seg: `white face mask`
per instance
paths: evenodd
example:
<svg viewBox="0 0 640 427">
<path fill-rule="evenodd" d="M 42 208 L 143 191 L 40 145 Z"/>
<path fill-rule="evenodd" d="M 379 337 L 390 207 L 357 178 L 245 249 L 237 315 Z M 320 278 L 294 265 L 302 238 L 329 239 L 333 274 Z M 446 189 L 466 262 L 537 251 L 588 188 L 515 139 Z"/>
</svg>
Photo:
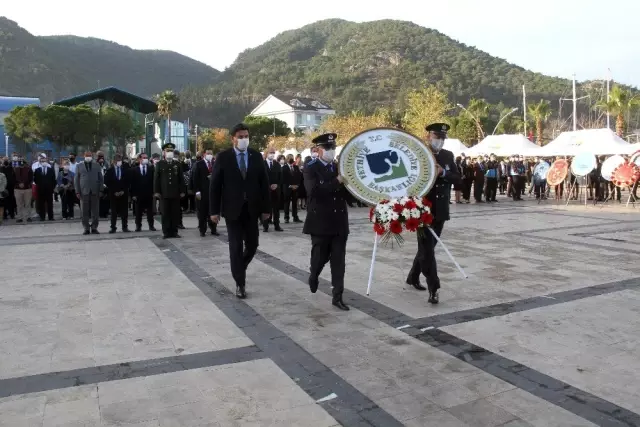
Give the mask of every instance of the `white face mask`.
<svg viewBox="0 0 640 427">
<path fill-rule="evenodd" d="M 316 152 L 312 152 L 311 155 L 312 159 L 316 159 L 318 157 L 318 153 Z"/>
<path fill-rule="evenodd" d="M 434 151 L 440 151 L 442 148 L 444 144 L 444 140 L 442 139 L 431 139 L 430 144 Z"/>
<path fill-rule="evenodd" d="M 147 165 L 149 162 L 150 161 L 146 158 L 144 159 L 142 159 L 142 165 Z"/>
<path fill-rule="evenodd" d="M 208 162 L 211 162 L 213 158 L 213 155 L 209 154 L 207 154 L 206 153 L 205 158 Z"/>
<path fill-rule="evenodd" d="M 248 147 L 249 145 L 249 138 L 242 138 L 237 140 L 237 149 L 241 151 L 245 151 Z"/>
<path fill-rule="evenodd" d="M 333 161 L 335 157 L 335 150 L 333 149 L 329 150 L 324 150 L 322 157 L 322 160 L 328 163 Z"/>
<path fill-rule="evenodd" d="M 269 153 L 267 157 L 268 159 L 268 160 L 272 161 L 274 159 L 275 155 L 274 153 Z"/>
<path fill-rule="evenodd" d="M 85 162 L 92 162 L 93 158 L 88 156 L 84 158 L 85 160 Z"/>
<path fill-rule="evenodd" d="M 165 153 L 165 158 L 168 160 L 172 160 L 174 157 L 174 153 L 171 151 Z"/>
<path fill-rule="evenodd" d="M 122 165 L 122 161 L 117 161 L 116 164 L 117 167 L 121 167 Z"/>
</svg>

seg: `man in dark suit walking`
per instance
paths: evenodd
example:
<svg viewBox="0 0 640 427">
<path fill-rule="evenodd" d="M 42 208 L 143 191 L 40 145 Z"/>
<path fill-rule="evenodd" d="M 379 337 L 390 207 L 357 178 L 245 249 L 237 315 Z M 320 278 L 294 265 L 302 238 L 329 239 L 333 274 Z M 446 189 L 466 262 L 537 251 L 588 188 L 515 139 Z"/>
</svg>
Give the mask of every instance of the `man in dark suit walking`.
<svg viewBox="0 0 640 427">
<path fill-rule="evenodd" d="M 110 201 L 111 221 L 111 227 L 109 233 L 112 234 L 116 232 L 116 228 L 117 218 L 120 217 L 122 225 L 122 231 L 126 233 L 131 232 L 128 228 L 128 206 L 130 179 L 129 180 L 128 168 L 123 167 L 122 157 L 120 154 L 116 154 L 111 168 L 107 169 L 104 179 Z"/>
<path fill-rule="evenodd" d="M 154 200 L 153 196 L 154 192 L 154 165 L 150 164 L 147 154 L 143 153 L 140 156 L 140 164 L 130 169 L 131 177 L 131 193 L 132 199 L 135 203 L 135 216 L 136 232 L 140 232 L 142 228 L 142 216 L 146 214 L 148 225 L 150 231 L 156 231 L 154 224 Z"/>
<path fill-rule="evenodd" d="M 271 203 L 269 191 L 269 180 L 262 156 L 258 151 L 249 148 L 249 134 L 248 127 L 242 123 L 235 126 L 230 132 L 233 142 L 233 147 L 218 154 L 213 169 L 209 190 L 209 199 L 211 220 L 217 224 L 221 216 L 225 218 L 227 227 L 231 268 L 232 274 L 237 286 L 235 295 L 239 298 L 246 298 L 246 270 L 257 250 L 259 238 L 258 220 L 267 221 L 271 214 Z"/>
<path fill-rule="evenodd" d="M 298 189 L 302 183 L 302 174 L 299 168 L 295 163 L 293 156 L 291 154 L 287 159 L 286 163 L 282 168 L 282 191 L 284 198 L 284 215 L 285 223 L 289 223 L 290 213 L 290 208 L 294 223 L 298 223 L 302 222 L 298 217 L 297 209 L 298 195 Z"/>
<path fill-rule="evenodd" d="M 267 157 L 265 161 L 265 165 L 267 169 L 270 187 L 271 203 L 272 208 L 271 219 L 262 222 L 264 232 L 268 232 L 269 226 L 269 222 L 273 223 L 275 231 L 283 231 L 279 224 L 280 214 L 279 210 L 282 179 L 282 168 L 275 158 L 275 148 L 271 147 L 267 151 Z"/>
<path fill-rule="evenodd" d="M 192 169 L 192 177 L 193 189 L 195 196 L 197 206 L 198 222 L 198 226 L 201 237 L 206 237 L 207 224 L 209 227 L 211 235 L 220 235 L 217 231 L 217 225 L 211 220 L 209 212 L 209 192 L 210 180 L 213 169 L 213 155 L 211 150 L 207 150 L 203 159 L 195 163 Z"/>
<path fill-rule="evenodd" d="M 431 213 L 433 217 L 431 228 L 439 237 L 443 229 L 445 221 L 450 219 L 449 211 L 451 186 L 459 182 L 460 178 L 453 153 L 442 148 L 450 126 L 443 123 L 436 123 L 426 126 L 427 136 L 427 143 L 431 149 L 436 159 L 437 178 L 434 186 L 426 196 L 431 203 Z M 419 283 L 420 272 L 425 275 L 429 292 L 429 302 L 436 305 L 439 301 L 438 292 L 440 285 L 435 257 L 435 248 L 437 241 L 428 229 L 423 234 L 418 234 L 418 250 L 407 278 L 406 283 L 421 291 L 428 290 Z"/>
<path fill-rule="evenodd" d="M 36 186 L 37 195 L 36 202 L 36 209 L 41 221 L 45 221 L 45 215 L 47 215 L 49 221 L 54 221 L 53 207 L 53 195 L 56 185 L 56 181 L 54 169 L 47 161 L 46 157 L 40 157 L 40 167 L 36 169 L 33 175 L 34 182 Z"/>
</svg>

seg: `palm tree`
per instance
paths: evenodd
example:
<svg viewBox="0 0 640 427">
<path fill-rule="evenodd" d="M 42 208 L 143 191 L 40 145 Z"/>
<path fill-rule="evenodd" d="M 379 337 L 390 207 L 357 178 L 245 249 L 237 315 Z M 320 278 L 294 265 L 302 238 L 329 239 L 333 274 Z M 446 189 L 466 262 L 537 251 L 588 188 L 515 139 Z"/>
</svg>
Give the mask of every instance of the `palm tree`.
<svg viewBox="0 0 640 427">
<path fill-rule="evenodd" d="M 471 99 L 466 110 L 476 124 L 477 130 L 477 138 L 480 142 L 485 136 L 484 132 L 482 128 L 482 121 L 486 119 L 489 115 L 490 105 L 483 99 L 477 99 L 473 98 L 475 99 Z"/>
<path fill-rule="evenodd" d="M 618 136 L 622 137 L 626 128 L 625 115 L 640 105 L 640 98 L 637 96 L 633 96 L 629 90 L 623 90 L 619 85 L 614 85 L 609 94 L 609 101 L 604 100 L 599 101 L 595 107 L 609 114 L 616 116 L 616 132 Z"/>
<path fill-rule="evenodd" d="M 159 94 L 154 97 L 156 102 L 158 106 L 158 114 L 166 119 L 168 124 L 168 135 L 165 135 L 165 143 L 171 141 L 171 116 L 174 111 L 178 109 L 179 103 L 179 98 L 177 94 L 171 90 L 166 90 Z"/>
<path fill-rule="evenodd" d="M 529 105 L 528 110 L 529 114 L 535 122 L 536 130 L 536 141 L 539 146 L 542 146 L 543 138 L 544 125 L 550 117 L 551 113 L 549 102 L 545 100 L 541 100 L 535 104 Z"/>
</svg>

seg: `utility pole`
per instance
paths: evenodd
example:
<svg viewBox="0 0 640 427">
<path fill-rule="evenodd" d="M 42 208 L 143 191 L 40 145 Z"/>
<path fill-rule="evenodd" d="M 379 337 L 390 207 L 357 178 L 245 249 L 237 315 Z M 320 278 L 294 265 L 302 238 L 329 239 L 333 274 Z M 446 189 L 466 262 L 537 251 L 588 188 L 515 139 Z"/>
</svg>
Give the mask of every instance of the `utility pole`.
<svg viewBox="0 0 640 427">
<path fill-rule="evenodd" d="M 525 85 L 522 86 L 523 98 L 523 110 L 524 136 L 527 137 L 527 113 L 526 98 L 526 94 Z"/>
<path fill-rule="evenodd" d="M 195 150 L 197 153 L 198 149 L 198 126 L 199 125 L 195 124 Z"/>
<path fill-rule="evenodd" d="M 577 131 L 577 109 L 576 88 L 576 84 L 575 73 L 573 76 L 572 86 L 573 96 L 573 131 Z"/>
<path fill-rule="evenodd" d="M 610 99 L 610 87 L 611 75 L 611 71 L 612 70 L 608 69 L 607 82 L 606 81 L 607 99 L 607 104 L 609 103 Z M 610 129 L 610 115 L 608 107 L 607 110 L 607 128 Z"/>
</svg>

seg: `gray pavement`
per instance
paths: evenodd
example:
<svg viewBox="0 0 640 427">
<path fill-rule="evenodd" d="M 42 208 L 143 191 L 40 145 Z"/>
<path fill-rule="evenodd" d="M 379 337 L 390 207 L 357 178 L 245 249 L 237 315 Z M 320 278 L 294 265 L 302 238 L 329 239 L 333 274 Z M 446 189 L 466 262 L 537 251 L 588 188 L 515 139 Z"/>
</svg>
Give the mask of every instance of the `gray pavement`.
<svg viewBox="0 0 640 427">
<path fill-rule="evenodd" d="M 403 284 L 417 245 L 410 235 L 403 247 L 379 247 L 371 297 L 365 296 L 373 239 L 365 208 L 350 210 L 352 232 L 348 245 L 345 301 L 353 307 L 349 312 L 336 311 L 330 304 L 330 269 L 326 267 L 318 294 L 310 294 L 306 282 L 310 243 L 298 224 L 284 224 L 285 233 L 262 233 L 259 252 L 248 270 L 248 300 L 235 299 L 223 224 L 220 238 L 198 236 L 195 218 L 186 216 L 183 238 L 167 241 L 150 232 L 83 237 L 78 221 L 1 225 L 0 344 L 0 426 L 338 426 L 607 426 L 640 426 L 640 357 L 637 314 L 640 309 L 639 211 L 614 204 L 600 207 L 500 200 L 497 204 L 454 205 L 442 238 L 470 277 L 464 280 L 439 247 L 436 254 L 443 287 L 439 306 L 428 305 L 425 295 Z"/>
</svg>

